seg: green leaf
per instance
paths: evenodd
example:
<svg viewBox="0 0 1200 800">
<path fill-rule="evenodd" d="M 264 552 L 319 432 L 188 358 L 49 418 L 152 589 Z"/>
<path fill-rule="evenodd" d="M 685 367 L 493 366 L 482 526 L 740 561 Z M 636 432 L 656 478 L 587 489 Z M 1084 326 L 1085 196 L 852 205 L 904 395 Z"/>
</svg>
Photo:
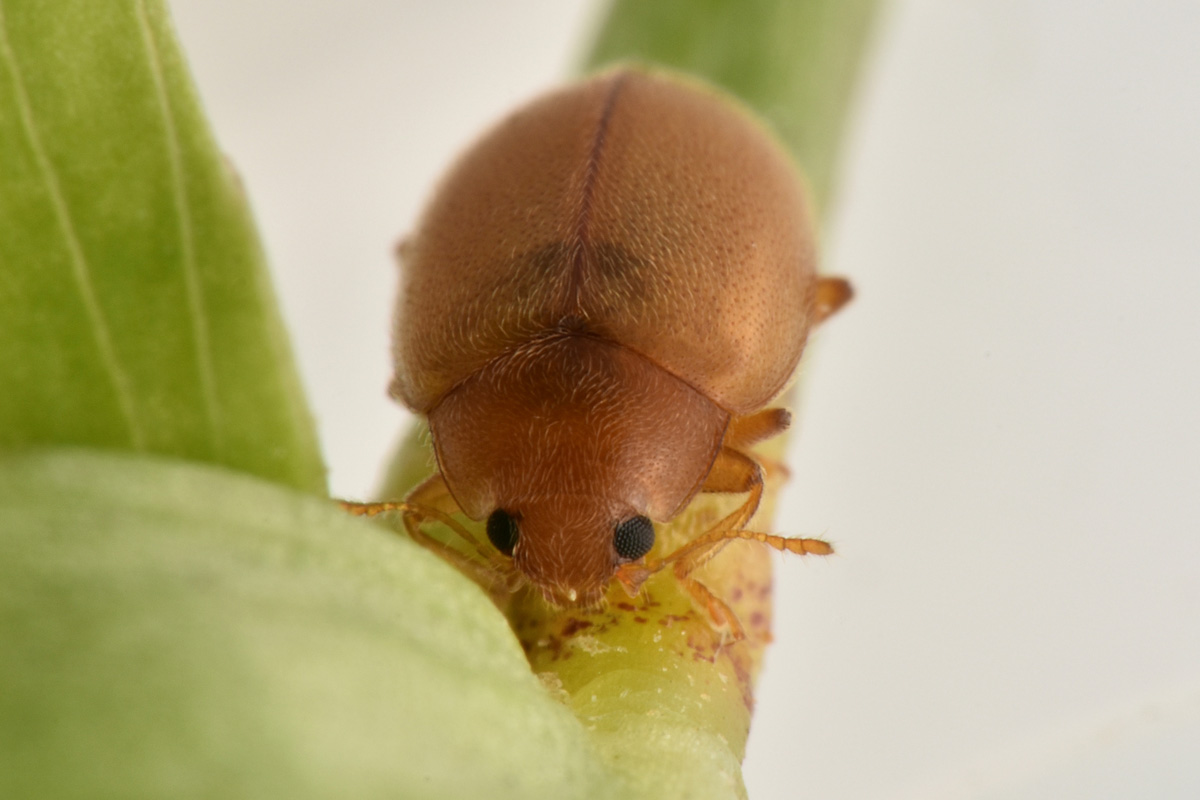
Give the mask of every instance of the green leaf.
<svg viewBox="0 0 1200 800">
<path fill-rule="evenodd" d="M 584 798 L 629 797 L 591 750 L 581 724 L 537 681 L 505 620 L 478 587 L 410 540 L 348 516 L 331 503 L 229 471 L 153 458 L 60 449 L 0 457 L 0 797 L 273 797 Z"/>
<path fill-rule="evenodd" d="M 768 122 L 791 149 L 808 180 L 820 211 L 828 209 L 834 187 L 836 169 L 855 81 L 879 0 L 615 0 L 585 63 L 588 69 L 623 60 L 663 65 L 701 77 L 741 98 Z"/>
<path fill-rule="evenodd" d="M 37 443 L 76 444 L 181 457 L 225 465 L 312 492 L 324 491 L 324 474 L 311 421 L 272 294 L 262 254 L 241 190 L 214 144 L 160 2 L 152 0 L 55 0 L 8 0 L 0 4 L 0 331 L 0 448 Z"/>
</svg>

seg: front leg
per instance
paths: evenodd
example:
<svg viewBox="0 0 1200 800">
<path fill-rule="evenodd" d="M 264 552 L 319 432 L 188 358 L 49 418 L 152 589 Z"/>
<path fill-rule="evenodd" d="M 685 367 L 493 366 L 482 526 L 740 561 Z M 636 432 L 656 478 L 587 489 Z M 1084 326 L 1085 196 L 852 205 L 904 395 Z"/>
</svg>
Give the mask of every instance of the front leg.
<svg viewBox="0 0 1200 800">
<path fill-rule="evenodd" d="M 359 502 L 338 501 L 342 508 L 355 516 L 374 516 L 391 512 L 400 512 L 404 526 L 410 537 L 448 562 L 489 591 L 499 605 L 501 597 L 515 588 L 517 575 L 509 563 L 484 546 L 477 537 L 452 516 L 460 511 L 441 473 L 436 473 L 410 491 L 404 501 Z M 434 537 L 424 531 L 421 525 L 427 521 L 438 522 L 450 529 L 474 552 L 474 556 Z"/>
<path fill-rule="evenodd" d="M 748 493 L 746 501 L 741 506 L 718 523 L 713 529 L 728 530 L 739 529 L 748 524 L 760 504 L 764 487 L 762 468 L 754 458 L 727 445 L 720 450 L 700 490 L 704 493 Z"/>
<path fill-rule="evenodd" d="M 773 438 L 791 427 L 792 413 L 784 408 L 769 408 L 752 414 L 736 417 L 731 422 L 724 437 L 723 446 L 744 453 L 757 443 Z M 755 456 L 760 467 L 767 476 L 777 476 L 784 481 L 789 475 L 789 471 L 784 464 L 776 460 Z"/>
<path fill-rule="evenodd" d="M 834 550 L 828 543 L 818 539 L 792 538 L 745 530 L 761 502 L 763 490 L 762 468 L 750 455 L 725 446 L 719 453 L 700 491 L 707 493 L 748 493 L 747 501 L 703 534 L 662 559 L 639 570 L 637 583 L 670 564 L 677 578 L 696 603 L 705 609 L 717 629 L 727 631 L 733 642 L 745 638 L 744 630 L 732 609 L 692 575 L 719 553 L 727 542 L 737 539 L 759 541 L 785 553 L 830 555 Z"/>
</svg>

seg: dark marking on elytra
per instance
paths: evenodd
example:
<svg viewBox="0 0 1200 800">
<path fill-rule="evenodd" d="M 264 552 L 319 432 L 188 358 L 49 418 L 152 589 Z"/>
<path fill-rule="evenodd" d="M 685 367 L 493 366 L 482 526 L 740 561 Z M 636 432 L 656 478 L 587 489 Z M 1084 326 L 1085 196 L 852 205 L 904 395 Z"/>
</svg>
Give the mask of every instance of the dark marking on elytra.
<svg viewBox="0 0 1200 800">
<path fill-rule="evenodd" d="M 555 242 L 517 257 L 517 261 L 525 265 L 518 278 L 507 274 L 507 270 L 496 270 L 505 277 L 496 282 L 498 286 L 517 288 L 517 281 L 526 285 L 562 285 L 567 293 L 558 306 L 556 324 L 566 331 L 577 333 L 590 330 L 587 312 L 602 312 L 606 309 L 587 308 L 588 294 L 586 290 L 589 284 L 609 287 L 610 291 L 597 293 L 601 296 L 610 294 L 612 288 L 620 287 L 618 295 L 635 306 L 633 310 L 643 309 L 652 300 L 647 289 L 648 264 L 620 244 L 602 241 L 573 243 Z"/>
</svg>

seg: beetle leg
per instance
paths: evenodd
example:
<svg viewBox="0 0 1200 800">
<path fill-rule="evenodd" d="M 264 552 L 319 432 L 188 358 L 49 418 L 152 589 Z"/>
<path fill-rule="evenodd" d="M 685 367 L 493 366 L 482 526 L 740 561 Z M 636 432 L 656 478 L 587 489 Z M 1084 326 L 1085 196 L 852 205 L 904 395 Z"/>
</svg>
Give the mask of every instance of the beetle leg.
<svg viewBox="0 0 1200 800">
<path fill-rule="evenodd" d="M 617 579 L 631 596 L 635 596 L 644 582 L 653 574 L 672 564 L 676 577 L 698 605 L 704 608 L 717 629 L 727 631 L 734 642 L 745 638 L 744 629 L 733 610 L 691 574 L 714 558 L 729 541 L 740 540 L 758 541 L 783 552 L 802 554 L 827 555 L 833 552 L 832 546 L 820 539 L 783 537 L 744 529 L 758 508 L 763 490 L 763 478 L 761 466 L 751 456 L 729 447 L 722 447 L 701 489 L 704 493 L 749 492 L 746 502 L 703 534 L 662 558 L 645 564 L 627 564 L 617 571 Z M 734 434 L 742 437 L 744 431 L 770 429 L 760 421 L 747 424 L 739 430 L 735 420 Z M 748 422 L 757 417 L 766 416 L 764 412 L 746 418 Z M 773 414 L 777 421 L 783 415 Z"/>
<path fill-rule="evenodd" d="M 792 415 L 789 410 L 782 408 L 770 408 L 751 414 L 733 418 L 723 440 L 724 446 L 736 450 L 743 451 L 755 444 L 778 435 L 790 427 Z M 786 481 L 790 475 L 789 469 L 780 461 L 763 457 L 756 454 L 756 458 L 765 475 L 777 478 L 782 481 Z"/>
<path fill-rule="evenodd" d="M 700 491 L 710 493 L 749 493 L 747 500 L 739 507 L 718 522 L 704 534 L 655 563 L 646 565 L 650 573 L 656 572 L 672 562 L 676 564 L 675 571 L 678 578 L 683 579 L 715 557 L 729 540 L 739 538 L 739 532 L 752 518 L 760 503 L 763 490 L 762 472 L 757 462 L 745 454 L 725 446 L 719 453 Z"/>
<path fill-rule="evenodd" d="M 435 473 L 412 489 L 405 498 L 405 502 L 414 507 L 442 512 L 436 516 L 424 515 L 426 519 L 435 519 L 449 527 L 485 561 L 494 561 L 491 550 L 483 545 L 479 539 L 462 525 L 458 523 L 449 516 L 461 512 L 440 472 Z M 421 512 L 411 513 L 404 515 L 405 528 L 412 534 L 421 521 Z"/>
<path fill-rule="evenodd" d="M 407 533 L 418 543 L 434 552 L 485 587 L 496 587 L 498 576 L 514 572 L 508 565 L 496 558 L 482 546 L 478 538 L 450 515 L 459 510 L 440 473 L 436 473 L 411 490 L 404 501 L 360 502 L 338 501 L 342 508 L 355 516 L 375 516 L 390 512 L 400 512 Z M 451 530 L 479 556 L 473 557 L 426 533 L 420 526 L 426 521 L 439 522 Z M 503 582 L 508 585 L 513 584 L 513 577 L 509 576 Z"/>
<path fill-rule="evenodd" d="M 784 408 L 769 408 L 758 412 L 732 418 L 723 441 L 724 447 L 741 451 L 755 444 L 780 434 L 790 426 L 792 419 L 792 413 Z"/>
<path fill-rule="evenodd" d="M 714 528 L 725 530 L 744 527 L 756 512 L 763 493 L 763 477 L 762 470 L 757 461 L 739 450 L 726 446 L 720 450 L 700 490 L 706 493 L 750 493 L 743 505 L 718 523 Z"/>
<path fill-rule="evenodd" d="M 744 637 L 744 632 L 732 609 L 692 576 L 692 572 L 702 566 L 718 553 L 723 545 L 735 539 L 758 541 L 781 551 L 804 555 L 829 555 L 833 553 L 832 545 L 822 540 L 807 538 L 793 538 L 744 530 L 724 530 L 716 527 L 659 561 L 644 568 L 639 576 L 641 581 L 673 562 L 676 577 L 697 603 L 704 607 L 717 628 L 728 628 L 736 641 Z"/>
<path fill-rule="evenodd" d="M 338 501 L 342 508 L 353 515 L 371 517 L 390 512 L 400 512 L 407 532 L 417 541 L 432 549 L 439 550 L 443 548 L 453 549 L 420 530 L 420 524 L 428 520 L 442 523 L 456 534 L 463 542 L 472 547 L 482 559 L 489 560 L 490 556 L 478 539 L 451 515 L 459 511 L 440 473 L 436 473 L 409 492 L 404 501 L 355 502 L 351 501 Z"/>
<path fill-rule="evenodd" d="M 827 555 L 833 552 L 832 546 L 822 540 L 809 538 L 791 538 L 744 529 L 757 509 L 763 491 L 762 472 L 758 464 L 749 455 L 727 448 L 723 448 L 702 488 L 706 492 L 749 492 L 750 496 L 744 504 L 721 520 L 708 531 L 647 568 L 653 573 L 674 562 L 676 575 L 683 579 L 715 557 L 727 542 L 738 539 L 758 541 L 783 552 L 802 554 Z"/>
<path fill-rule="evenodd" d="M 699 581 L 693 578 L 684 576 L 679 579 L 695 603 L 706 611 L 715 629 L 726 634 L 728 643 L 734 643 L 744 640 L 746 636 L 744 628 L 734 611 L 722 600 L 715 595 L 709 588 Z"/>
<path fill-rule="evenodd" d="M 826 319 L 831 316 L 852 299 L 854 293 L 851 285 L 847 280 L 837 277 L 822 277 L 817 280 L 816 294 L 813 311 L 814 316 L 813 325 L 818 325 Z"/>
<path fill-rule="evenodd" d="M 404 501 L 412 504 L 438 509 L 446 513 L 455 513 L 460 511 L 449 490 L 448 486 L 440 472 L 436 472 L 408 492 Z"/>
</svg>

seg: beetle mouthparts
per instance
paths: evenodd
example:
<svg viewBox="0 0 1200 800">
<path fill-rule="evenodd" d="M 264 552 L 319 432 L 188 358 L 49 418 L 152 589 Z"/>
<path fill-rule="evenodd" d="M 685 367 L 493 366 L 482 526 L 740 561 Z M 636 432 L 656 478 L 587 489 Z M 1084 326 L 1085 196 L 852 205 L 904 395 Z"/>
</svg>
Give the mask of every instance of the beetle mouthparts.
<svg viewBox="0 0 1200 800">
<path fill-rule="evenodd" d="M 605 605 L 604 587 L 577 587 L 547 586 L 539 586 L 543 598 L 551 606 L 557 608 L 571 608 L 589 610 L 597 609 Z"/>
<path fill-rule="evenodd" d="M 615 578 L 621 585 L 630 597 L 635 597 L 639 594 L 642 584 L 657 570 L 648 568 L 644 565 L 634 562 L 630 562 L 619 567 L 616 573 Z"/>
</svg>

